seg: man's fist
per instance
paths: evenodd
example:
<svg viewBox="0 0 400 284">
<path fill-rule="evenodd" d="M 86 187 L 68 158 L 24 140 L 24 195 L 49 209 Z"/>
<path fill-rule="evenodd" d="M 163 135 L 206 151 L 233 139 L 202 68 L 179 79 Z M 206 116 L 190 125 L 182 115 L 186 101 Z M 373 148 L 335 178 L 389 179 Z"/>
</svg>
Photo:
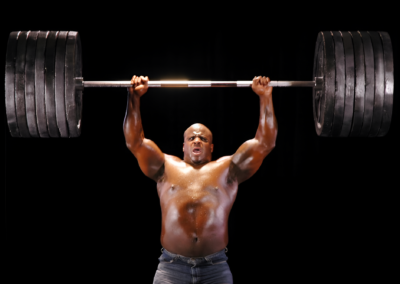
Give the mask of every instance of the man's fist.
<svg viewBox="0 0 400 284">
<path fill-rule="evenodd" d="M 144 77 L 143 76 L 137 77 L 139 76 L 134 75 L 131 80 L 131 84 L 134 86 L 128 88 L 130 95 L 133 95 L 141 97 L 142 96 L 147 92 L 148 88 L 148 83 L 149 79 L 148 76 Z"/>
<path fill-rule="evenodd" d="M 268 86 L 268 84 L 270 81 L 271 80 L 267 77 L 263 77 L 259 76 L 258 77 L 254 77 L 253 81 L 252 86 L 253 91 L 259 96 L 270 95 L 272 94 L 272 91 L 273 87 Z"/>
</svg>

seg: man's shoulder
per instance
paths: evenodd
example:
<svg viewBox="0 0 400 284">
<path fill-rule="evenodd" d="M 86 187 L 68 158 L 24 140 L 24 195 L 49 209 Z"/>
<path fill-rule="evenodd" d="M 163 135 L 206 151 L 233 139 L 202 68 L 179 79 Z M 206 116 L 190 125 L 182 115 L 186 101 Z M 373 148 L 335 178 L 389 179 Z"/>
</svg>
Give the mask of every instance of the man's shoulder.
<svg viewBox="0 0 400 284">
<path fill-rule="evenodd" d="M 229 168 L 232 158 L 232 156 L 225 156 L 210 162 L 205 165 L 208 168 L 213 168 L 217 169 L 218 168 L 220 169 L 225 168 Z"/>
<path fill-rule="evenodd" d="M 166 164 L 167 163 L 172 163 L 176 164 L 185 163 L 183 160 L 176 156 L 171 155 L 167 154 L 164 154 Z"/>
<path fill-rule="evenodd" d="M 215 161 L 213 162 L 221 164 L 227 163 L 231 163 L 230 162 L 232 159 L 232 155 L 228 156 L 225 156 L 221 157 Z"/>
</svg>

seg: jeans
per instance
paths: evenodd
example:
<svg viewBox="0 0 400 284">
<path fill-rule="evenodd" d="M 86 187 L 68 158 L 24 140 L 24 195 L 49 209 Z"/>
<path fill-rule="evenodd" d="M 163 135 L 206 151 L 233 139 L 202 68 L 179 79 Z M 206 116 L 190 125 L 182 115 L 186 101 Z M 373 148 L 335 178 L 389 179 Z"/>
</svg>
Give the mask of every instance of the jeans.
<svg viewBox="0 0 400 284">
<path fill-rule="evenodd" d="M 162 248 L 162 254 L 159 259 L 160 262 L 157 269 L 154 279 L 153 284 L 170 284 L 218 284 L 233 283 L 232 275 L 229 266 L 227 262 L 228 258 L 225 253 L 225 249 L 213 254 L 203 257 L 192 258 L 183 256 L 178 254 L 174 254 Z"/>
</svg>

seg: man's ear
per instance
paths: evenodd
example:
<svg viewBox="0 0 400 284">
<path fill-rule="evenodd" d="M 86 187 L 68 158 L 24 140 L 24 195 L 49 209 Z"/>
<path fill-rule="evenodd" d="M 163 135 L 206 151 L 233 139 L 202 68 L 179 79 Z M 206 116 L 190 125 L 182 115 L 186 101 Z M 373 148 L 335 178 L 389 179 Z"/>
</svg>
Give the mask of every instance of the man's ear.
<svg viewBox="0 0 400 284">
<path fill-rule="evenodd" d="M 183 151 L 184 153 L 184 149 L 185 143 L 183 143 Z"/>
<path fill-rule="evenodd" d="M 211 154 L 213 152 L 214 144 L 211 144 Z"/>
</svg>

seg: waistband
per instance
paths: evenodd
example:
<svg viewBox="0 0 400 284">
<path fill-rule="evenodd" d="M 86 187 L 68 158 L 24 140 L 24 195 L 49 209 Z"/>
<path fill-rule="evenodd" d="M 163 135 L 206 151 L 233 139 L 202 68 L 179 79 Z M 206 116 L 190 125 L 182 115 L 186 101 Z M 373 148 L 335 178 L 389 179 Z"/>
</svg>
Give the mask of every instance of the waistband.
<svg viewBox="0 0 400 284">
<path fill-rule="evenodd" d="M 163 249 L 162 247 L 161 252 L 166 254 L 173 258 L 178 259 L 180 259 L 186 262 L 197 262 L 201 261 L 206 260 L 207 262 L 218 258 L 222 256 L 226 256 L 226 252 L 229 250 L 226 248 L 222 249 L 222 250 L 217 252 L 213 254 L 208 255 L 203 257 L 188 257 L 181 255 L 172 253 L 168 251 L 164 248 Z"/>
</svg>

